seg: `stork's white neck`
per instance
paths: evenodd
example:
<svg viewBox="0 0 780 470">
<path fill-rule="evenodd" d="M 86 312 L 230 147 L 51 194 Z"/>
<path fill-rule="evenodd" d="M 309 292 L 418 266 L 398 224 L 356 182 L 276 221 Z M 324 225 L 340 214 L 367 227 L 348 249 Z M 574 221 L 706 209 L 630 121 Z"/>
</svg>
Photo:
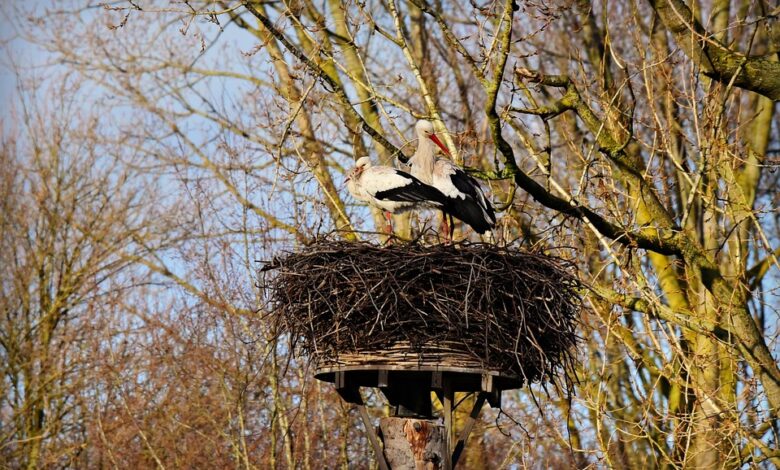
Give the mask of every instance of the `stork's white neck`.
<svg viewBox="0 0 780 470">
<path fill-rule="evenodd" d="M 435 157 L 436 147 L 433 141 L 425 135 L 421 133 L 418 136 L 418 146 L 411 160 L 412 166 L 412 174 L 426 184 L 432 184 L 433 176 L 433 172 L 435 164 Z"/>
</svg>

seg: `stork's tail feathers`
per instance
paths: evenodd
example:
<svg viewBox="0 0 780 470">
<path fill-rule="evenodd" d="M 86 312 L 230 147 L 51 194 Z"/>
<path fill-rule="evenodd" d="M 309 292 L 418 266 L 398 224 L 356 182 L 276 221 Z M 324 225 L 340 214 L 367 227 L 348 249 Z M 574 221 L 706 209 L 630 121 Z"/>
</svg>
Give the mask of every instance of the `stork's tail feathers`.
<svg viewBox="0 0 780 470">
<path fill-rule="evenodd" d="M 453 198 L 448 198 L 443 207 L 443 210 L 470 226 L 479 234 L 483 234 L 495 227 L 496 219 L 492 205 L 483 198 L 480 202 L 469 197 L 465 199 Z"/>
</svg>

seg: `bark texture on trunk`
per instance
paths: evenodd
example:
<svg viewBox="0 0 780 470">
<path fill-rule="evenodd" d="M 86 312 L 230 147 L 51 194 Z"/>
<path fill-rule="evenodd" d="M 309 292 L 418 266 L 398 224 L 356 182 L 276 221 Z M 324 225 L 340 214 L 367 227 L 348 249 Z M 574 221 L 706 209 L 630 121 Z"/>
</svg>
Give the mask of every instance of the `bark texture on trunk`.
<svg viewBox="0 0 780 470">
<path fill-rule="evenodd" d="M 433 420 L 424 420 L 389 417 L 380 419 L 381 438 L 384 445 L 384 454 L 390 468 L 394 470 L 406 469 L 425 470 L 433 470 L 444 469 L 447 455 L 446 434 L 444 426 Z"/>
</svg>

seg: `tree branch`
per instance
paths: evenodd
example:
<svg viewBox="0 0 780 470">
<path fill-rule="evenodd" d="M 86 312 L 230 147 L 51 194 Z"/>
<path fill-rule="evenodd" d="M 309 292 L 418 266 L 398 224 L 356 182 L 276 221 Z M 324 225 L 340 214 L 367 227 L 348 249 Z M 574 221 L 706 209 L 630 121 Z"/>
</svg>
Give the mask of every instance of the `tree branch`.
<svg viewBox="0 0 780 470">
<path fill-rule="evenodd" d="M 758 93 L 776 101 L 780 100 L 780 62 L 775 62 L 758 57 L 749 57 L 728 48 L 714 39 L 695 18 L 689 7 L 681 0 L 648 0 L 678 45 L 693 62 L 700 67 L 706 76 L 726 84 L 733 82 L 734 86 Z"/>
<path fill-rule="evenodd" d="M 344 104 L 345 110 L 355 117 L 361 124 L 362 129 L 389 151 L 392 157 L 396 157 L 402 154 L 400 150 L 366 122 L 366 120 L 353 108 L 345 91 L 318 65 L 303 53 L 300 49 L 290 42 L 284 34 L 264 15 L 249 2 L 244 2 L 245 8 L 263 24 L 263 25 L 287 50 L 304 64 L 315 77 L 324 81 L 339 100 Z"/>
<path fill-rule="evenodd" d="M 774 263 L 774 258 L 780 257 L 780 247 L 778 247 L 768 256 L 751 268 L 746 273 L 746 278 L 749 282 L 751 291 L 758 287 L 759 284 Z"/>
</svg>

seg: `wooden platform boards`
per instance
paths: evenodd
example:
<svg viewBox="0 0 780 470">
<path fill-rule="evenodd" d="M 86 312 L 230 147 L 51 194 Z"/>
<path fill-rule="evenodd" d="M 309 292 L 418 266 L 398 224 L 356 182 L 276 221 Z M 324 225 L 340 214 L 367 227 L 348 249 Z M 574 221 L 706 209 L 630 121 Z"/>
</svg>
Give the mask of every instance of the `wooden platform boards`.
<svg viewBox="0 0 780 470">
<path fill-rule="evenodd" d="M 441 391 L 445 390 L 445 384 L 454 392 L 482 392 L 486 393 L 492 406 L 500 406 L 500 391 L 520 388 L 524 382 L 522 378 L 505 375 L 499 372 L 485 369 L 429 366 L 431 365 L 417 366 L 409 365 L 397 366 L 381 364 L 377 365 L 363 364 L 365 365 L 333 366 L 318 367 L 315 371 L 315 378 L 335 384 L 337 389 L 351 389 L 357 387 L 374 387 L 378 388 L 403 387 Z"/>
</svg>

